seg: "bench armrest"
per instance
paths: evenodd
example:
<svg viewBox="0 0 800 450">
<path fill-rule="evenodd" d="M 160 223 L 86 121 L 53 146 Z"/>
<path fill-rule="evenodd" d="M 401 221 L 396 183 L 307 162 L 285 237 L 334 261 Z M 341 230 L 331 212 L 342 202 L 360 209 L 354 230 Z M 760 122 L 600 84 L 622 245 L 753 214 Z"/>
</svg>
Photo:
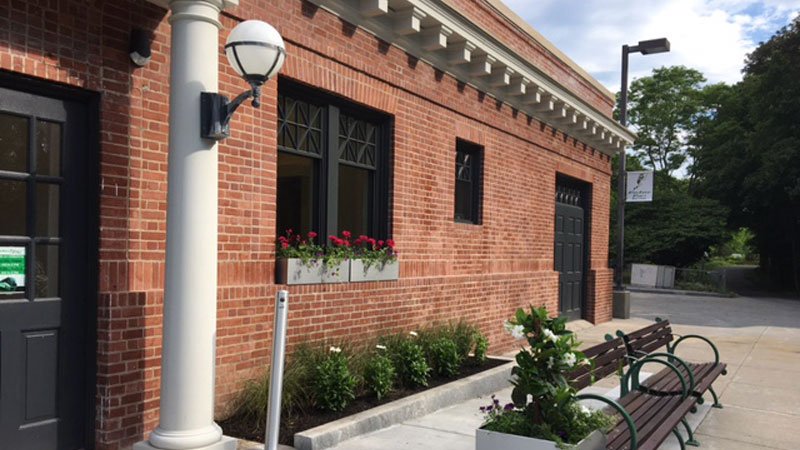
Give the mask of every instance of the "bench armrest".
<svg viewBox="0 0 800 450">
<path fill-rule="evenodd" d="M 714 365 L 718 365 L 720 361 L 719 352 L 717 348 L 708 338 L 698 335 L 689 334 L 691 335 L 684 335 L 678 338 L 671 346 L 668 343 L 667 349 L 669 354 L 674 354 L 677 346 L 682 342 L 687 339 L 697 339 L 705 342 L 710 346 L 714 353 Z"/>
<path fill-rule="evenodd" d="M 687 384 L 686 380 L 675 365 L 667 361 L 653 357 L 648 356 L 637 361 L 631 365 L 628 371 L 623 377 L 621 384 L 621 393 L 623 396 L 631 390 L 639 390 L 640 382 L 639 378 L 641 369 L 646 363 L 655 363 L 663 365 L 670 369 L 678 376 L 682 389 L 682 397 L 683 399 L 687 398 L 690 393 L 687 388 Z"/>
<path fill-rule="evenodd" d="M 585 400 L 593 400 L 603 402 L 610 406 L 620 414 L 627 425 L 630 433 L 630 450 L 638 450 L 638 438 L 636 426 L 628 412 L 618 403 L 611 399 L 595 394 L 585 393 L 587 394 L 579 394 L 574 397 L 576 401 Z"/>
<path fill-rule="evenodd" d="M 685 361 L 671 353 L 659 352 L 651 353 L 647 357 L 665 357 L 669 363 L 677 363 L 683 367 L 686 371 L 688 375 L 689 388 L 688 389 L 690 393 L 694 392 L 696 383 L 694 377 L 693 372 L 690 367 Z M 661 391 L 655 390 L 651 390 L 654 392 L 659 392 Z"/>
</svg>

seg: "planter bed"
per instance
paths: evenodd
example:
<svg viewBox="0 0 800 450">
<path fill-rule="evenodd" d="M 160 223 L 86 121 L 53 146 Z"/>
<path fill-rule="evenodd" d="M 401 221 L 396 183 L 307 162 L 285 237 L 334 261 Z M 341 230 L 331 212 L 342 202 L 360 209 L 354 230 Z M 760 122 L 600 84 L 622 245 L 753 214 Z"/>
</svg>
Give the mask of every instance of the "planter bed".
<svg viewBox="0 0 800 450">
<path fill-rule="evenodd" d="M 294 445 L 294 434 L 307 430 L 395 401 L 477 374 L 511 362 L 509 360 L 488 358 L 483 366 L 464 365 L 458 378 L 443 378 L 431 377 L 428 387 L 406 388 L 397 388 L 379 401 L 371 394 L 359 396 L 345 410 L 335 413 L 326 411 L 312 410 L 306 415 L 300 415 L 288 418 L 282 416 L 279 443 L 289 445 Z M 219 422 L 227 435 L 252 441 L 263 442 L 264 438 L 263 424 L 246 423 L 240 419 L 233 417 Z M 507 383 L 507 376 L 503 381 Z"/>
</svg>

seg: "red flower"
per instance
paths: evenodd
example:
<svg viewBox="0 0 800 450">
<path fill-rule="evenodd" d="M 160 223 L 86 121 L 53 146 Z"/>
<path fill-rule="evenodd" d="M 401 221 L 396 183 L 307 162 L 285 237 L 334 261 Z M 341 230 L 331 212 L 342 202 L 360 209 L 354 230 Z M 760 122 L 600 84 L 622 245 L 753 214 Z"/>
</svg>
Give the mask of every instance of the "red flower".
<svg viewBox="0 0 800 450">
<path fill-rule="evenodd" d="M 384 246 L 384 242 L 383 240 L 379 240 L 377 243 L 378 247 L 378 249 L 382 248 Z"/>
<path fill-rule="evenodd" d="M 309 240 L 312 240 L 316 238 L 317 237 L 317 233 L 313 231 L 309 231 L 311 232 L 308 232 L 308 236 Z"/>
<path fill-rule="evenodd" d="M 372 238 L 371 237 L 368 241 L 369 245 L 374 248 L 376 244 L 376 240 Z"/>
<path fill-rule="evenodd" d="M 351 235 L 351 233 L 350 232 L 345 230 L 346 231 L 342 231 L 342 236 L 346 239 L 350 239 Z"/>
<path fill-rule="evenodd" d="M 284 236 L 279 236 L 278 239 L 279 242 L 283 243 L 287 242 L 287 238 Z"/>
<path fill-rule="evenodd" d="M 288 242 L 286 242 L 285 240 L 281 242 L 281 248 L 283 249 L 287 249 L 289 246 Z"/>
<path fill-rule="evenodd" d="M 393 250 L 394 250 L 395 246 L 395 244 L 393 240 L 392 239 L 388 239 L 386 242 L 386 245 Z"/>
</svg>

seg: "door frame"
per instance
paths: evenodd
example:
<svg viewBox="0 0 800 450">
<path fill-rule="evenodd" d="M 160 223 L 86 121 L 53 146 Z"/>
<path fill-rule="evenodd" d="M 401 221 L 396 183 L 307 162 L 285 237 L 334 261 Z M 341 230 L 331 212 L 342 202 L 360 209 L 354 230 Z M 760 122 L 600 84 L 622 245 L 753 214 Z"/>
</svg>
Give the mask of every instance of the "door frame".
<svg viewBox="0 0 800 450">
<path fill-rule="evenodd" d="M 51 81 L 34 78 L 10 71 L 0 70 L 0 87 L 39 96 L 84 104 L 86 111 L 86 120 L 85 145 L 86 157 L 84 162 L 86 176 L 83 182 L 86 186 L 84 193 L 87 211 L 86 228 L 84 238 L 87 246 L 86 277 L 86 287 L 84 310 L 85 337 L 84 349 L 87 355 L 85 363 L 83 376 L 85 384 L 85 449 L 90 450 L 95 448 L 95 423 L 97 388 L 97 319 L 99 268 L 100 168 L 100 93 L 85 90 Z"/>
<path fill-rule="evenodd" d="M 587 305 L 588 307 L 588 273 L 591 268 L 591 245 L 592 241 L 591 237 L 592 225 L 592 183 L 568 175 L 560 172 L 556 172 L 553 196 L 553 215 L 554 221 L 557 214 L 556 210 L 558 201 L 556 200 L 557 188 L 560 184 L 579 190 L 581 197 L 581 206 L 584 212 L 583 223 L 583 259 L 581 279 L 581 288 L 580 313 L 579 317 L 568 318 L 568 320 L 573 320 L 586 319 L 588 316 Z M 558 305 L 558 309 L 559 317 L 561 314 L 561 299 L 559 290 Z M 554 252 L 554 266 L 555 264 L 555 250 Z"/>
</svg>

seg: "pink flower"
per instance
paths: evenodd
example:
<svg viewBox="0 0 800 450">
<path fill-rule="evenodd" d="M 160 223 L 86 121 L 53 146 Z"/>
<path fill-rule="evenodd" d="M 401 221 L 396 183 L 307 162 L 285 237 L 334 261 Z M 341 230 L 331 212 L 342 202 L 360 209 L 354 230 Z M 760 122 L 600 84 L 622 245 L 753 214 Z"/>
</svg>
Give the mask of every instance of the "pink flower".
<svg viewBox="0 0 800 450">
<path fill-rule="evenodd" d="M 281 248 L 283 249 L 287 249 L 289 246 L 288 242 L 284 241 L 282 241 L 281 244 Z"/>
<path fill-rule="evenodd" d="M 371 237 L 368 241 L 369 245 L 374 248 L 376 245 L 376 240 L 372 238 Z"/>
<path fill-rule="evenodd" d="M 391 239 L 389 239 L 386 241 L 386 245 L 391 249 L 394 250 L 395 246 L 395 242 Z"/>
<path fill-rule="evenodd" d="M 384 246 L 384 242 L 383 240 L 379 240 L 377 243 L 378 249 L 382 248 Z"/>
<path fill-rule="evenodd" d="M 351 233 L 350 232 L 345 230 L 346 231 L 342 231 L 342 236 L 346 239 L 350 239 L 351 235 Z"/>
<path fill-rule="evenodd" d="M 311 232 L 308 232 L 308 239 L 311 240 L 315 239 L 317 237 L 317 233 L 313 231 L 309 231 Z"/>
</svg>

